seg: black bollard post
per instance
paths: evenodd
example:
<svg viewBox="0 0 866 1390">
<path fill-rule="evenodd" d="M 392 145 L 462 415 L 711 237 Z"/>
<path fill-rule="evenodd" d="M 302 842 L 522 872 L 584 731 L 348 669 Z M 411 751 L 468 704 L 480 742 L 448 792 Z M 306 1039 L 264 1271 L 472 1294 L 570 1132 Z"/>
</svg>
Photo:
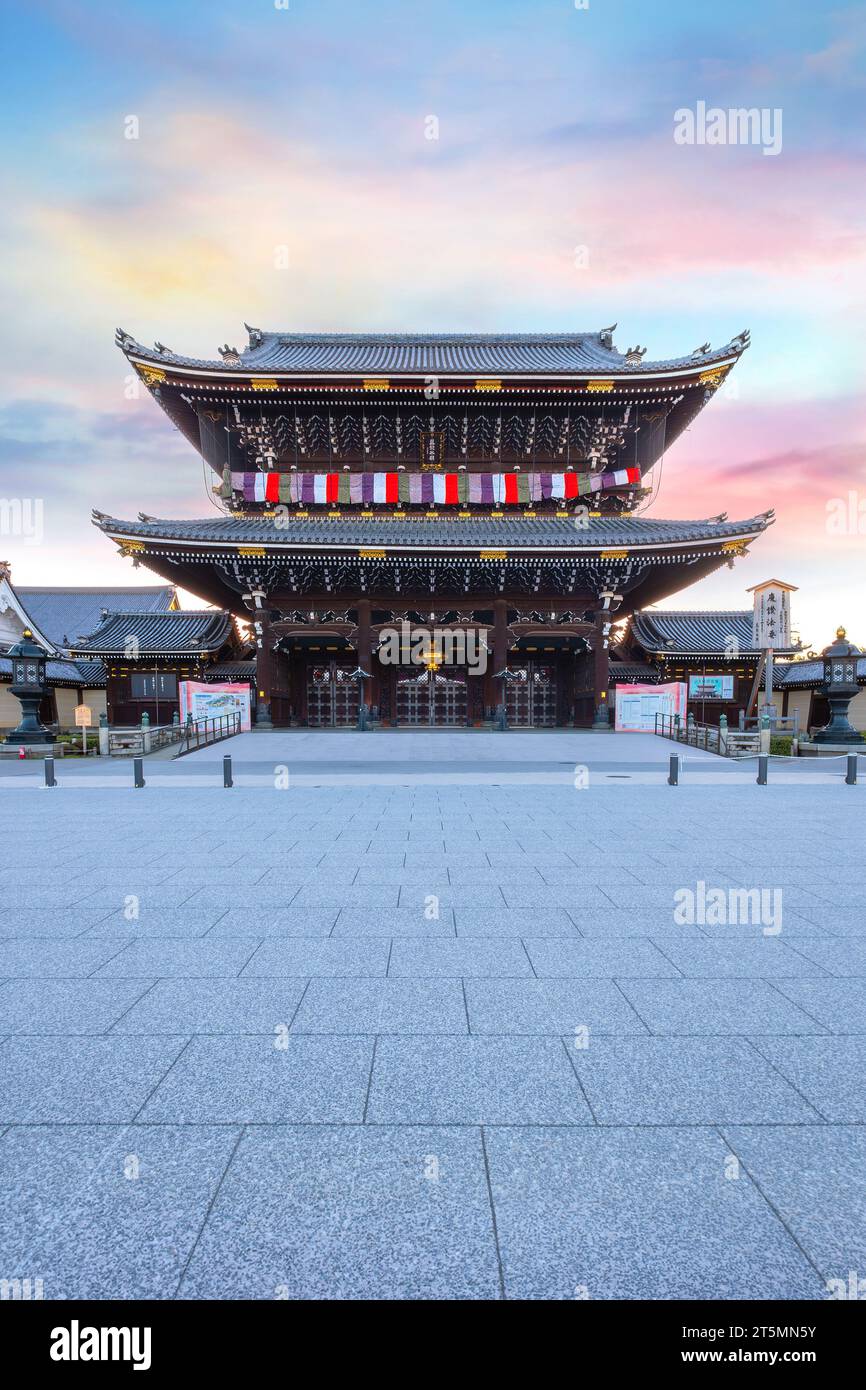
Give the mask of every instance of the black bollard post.
<svg viewBox="0 0 866 1390">
<path fill-rule="evenodd" d="M 669 768 L 668 785 L 675 786 L 679 785 L 680 758 L 679 755 L 671 755 L 669 761 Z"/>
<path fill-rule="evenodd" d="M 768 779 L 768 762 L 769 760 L 767 755 L 759 755 L 758 762 L 758 766 L 757 785 L 767 785 Z"/>
<path fill-rule="evenodd" d="M 857 760 L 858 754 L 847 754 L 847 768 L 845 782 L 848 785 L 856 785 L 857 781 Z"/>
<path fill-rule="evenodd" d="M 44 784 L 47 788 L 56 786 L 55 769 L 54 757 L 46 757 L 44 765 Z"/>
<path fill-rule="evenodd" d="M 145 786 L 145 781 L 143 771 L 143 758 L 134 758 L 134 784 L 135 788 L 141 788 Z"/>
<path fill-rule="evenodd" d="M 232 761 L 230 755 L 224 755 L 223 760 L 223 783 L 224 787 L 229 788 L 233 787 L 232 769 Z"/>
</svg>

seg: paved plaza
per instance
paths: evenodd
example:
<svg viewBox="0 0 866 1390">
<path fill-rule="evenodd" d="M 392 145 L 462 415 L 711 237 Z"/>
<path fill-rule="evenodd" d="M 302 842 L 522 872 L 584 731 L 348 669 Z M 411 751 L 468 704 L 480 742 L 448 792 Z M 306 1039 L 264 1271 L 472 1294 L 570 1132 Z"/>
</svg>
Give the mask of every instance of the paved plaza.
<svg viewBox="0 0 866 1390">
<path fill-rule="evenodd" d="M 133 790 L 128 765 L 58 764 L 58 788 L 43 789 L 33 765 L 0 769 L 0 1279 L 41 1280 L 45 1298 L 826 1299 L 829 1281 L 866 1277 L 866 888 L 863 871 L 865 785 L 844 786 L 841 766 L 780 771 L 766 788 L 745 768 L 690 750 L 680 787 L 663 780 L 671 745 L 647 736 L 470 732 L 329 734 L 256 732 L 177 762 L 146 762 L 147 787 Z M 237 785 L 226 791 L 219 777 L 223 753 L 232 752 Z"/>
</svg>

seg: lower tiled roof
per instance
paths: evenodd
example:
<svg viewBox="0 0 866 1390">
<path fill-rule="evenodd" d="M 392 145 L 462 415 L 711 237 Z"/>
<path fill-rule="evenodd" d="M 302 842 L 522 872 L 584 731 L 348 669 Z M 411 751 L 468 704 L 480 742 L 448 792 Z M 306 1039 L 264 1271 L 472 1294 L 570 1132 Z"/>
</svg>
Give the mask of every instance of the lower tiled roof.
<svg viewBox="0 0 866 1390">
<path fill-rule="evenodd" d="M 706 611 L 708 612 L 639 610 L 632 616 L 630 634 L 646 651 L 673 655 L 730 655 L 740 657 L 758 654 L 753 645 L 753 614 L 750 610 Z"/>
<path fill-rule="evenodd" d="M 787 688 L 798 687 L 809 688 L 823 683 L 824 675 L 823 660 L 808 660 L 800 662 L 789 662 L 782 668 L 775 668 L 773 684 L 777 688 Z M 866 656 L 857 661 L 857 677 L 859 683 L 866 683 Z"/>
<path fill-rule="evenodd" d="M 649 664 L 632 662 L 611 662 L 609 669 L 609 679 L 611 684 L 643 682 L 652 683 L 658 683 L 660 679 L 660 671 L 654 666 Z"/>
<path fill-rule="evenodd" d="M 178 654 L 192 656 L 219 649 L 229 637 L 232 627 L 231 615 L 221 610 L 203 609 L 170 611 L 159 613 L 110 613 L 100 627 L 84 642 L 76 645 L 75 652 L 82 655 L 117 656 L 130 655 L 130 647 L 138 655 L 153 654 L 168 655 Z"/>
<path fill-rule="evenodd" d="M 670 520 L 630 516 L 592 517 L 582 526 L 573 518 L 551 517 L 472 517 L 467 519 L 352 515 L 296 518 L 249 515 L 189 520 L 124 521 L 94 513 L 95 523 L 108 535 L 158 541 L 198 542 L 228 546 L 260 544 L 276 547 L 341 545 L 436 548 L 489 547 L 545 549 L 567 549 L 620 548 L 754 537 L 772 523 L 772 512 L 742 521 L 698 520 Z"/>
<path fill-rule="evenodd" d="M 47 660 L 46 665 L 46 678 L 49 684 L 56 684 L 80 687 L 100 687 L 106 685 L 106 673 L 101 661 Z M 12 680 L 12 662 L 7 656 L 0 656 L 0 680 Z"/>
</svg>

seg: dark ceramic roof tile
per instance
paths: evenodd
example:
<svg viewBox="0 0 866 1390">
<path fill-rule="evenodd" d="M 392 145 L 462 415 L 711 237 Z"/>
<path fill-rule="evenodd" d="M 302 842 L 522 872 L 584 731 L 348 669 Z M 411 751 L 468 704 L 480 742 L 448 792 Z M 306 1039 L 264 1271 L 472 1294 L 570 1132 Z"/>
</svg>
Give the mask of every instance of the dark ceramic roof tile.
<svg viewBox="0 0 866 1390">
<path fill-rule="evenodd" d="M 228 639 L 232 624 L 230 614 L 220 610 L 203 609 L 156 613 L 125 612 L 109 614 L 105 621 L 85 642 L 76 644 L 75 651 L 83 655 L 94 654 L 107 656 L 128 654 L 131 644 L 139 654 L 156 653 L 193 655 L 217 649 Z"/>
<path fill-rule="evenodd" d="M 452 549 L 458 547 L 577 549 L 607 546 L 613 548 L 756 536 L 771 522 L 771 513 L 741 521 L 693 520 L 680 521 L 628 516 L 590 518 L 585 527 L 568 518 L 412 518 L 339 516 L 276 519 L 262 514 L 195 520 L 172 520 L 126 521 L 94 514 L 95 523 L 107 534 L 153 540 L 222 543 L 228 546 L 257 544 L 312 546 L 340 545 L 382 547 L 392 546 Z"/>
<path fill-rule="evenodd" d="M 710 611 L 705 612 L 640 610 L 634 614 L 631 624 L 631 634 L 646 651 L 665 652 L 675 655 L 695 654 L 720 655 L 754 655 L 752 628 L 753 618 L 752 610 Z"/>
<path fill-rule="evenodd" d="M 428 373 L 496 375 L 642 373 L 704 366 L 742 352 L 748 344 L 748 333 L 721 347 L 681 357 L 653 361 L 629 358 L 614 347 L 610 331 L 566 333 L 458 334 L 323 333 L 319 334 L 250 331 L 250 345 L 233 360 L 200 359 L 144 346 L 119 330 L 116 341 L 126 353 L 159 364 L 244 373 L 295 372 L 303 375 Z"/>
<path fill-rule="evenodd" d="M 131 587 L 113 589 L 93 588 L 51 588 L 36 586 L 16 586 L 16 592 L 35 625 L 56 645 L 66 647 L 89 635 L 100 625 L 104 611 L 163 611 L 169 608 L 175 592 L 171 585 Z"/>
</svg>

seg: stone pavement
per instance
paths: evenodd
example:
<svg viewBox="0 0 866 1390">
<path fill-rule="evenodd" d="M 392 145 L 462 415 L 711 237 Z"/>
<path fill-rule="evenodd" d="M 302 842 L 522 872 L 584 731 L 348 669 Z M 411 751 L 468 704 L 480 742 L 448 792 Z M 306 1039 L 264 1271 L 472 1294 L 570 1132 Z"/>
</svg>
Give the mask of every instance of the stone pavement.
<svg viewBox="0 0 866 1390">
<path fill-rule="evenodd" d="M 243 787 L 59 787 L 51 792 L 8 781 L 0 799 L 0 1279 L 43 1279 L 45 1298 L 825 1298 L 827 1280 L 866 1275 L 866 929 L 861 786 L 609 782 L 593 774 L 588 787 L 546 784 Z M 642 745 L 603 737 L 586 759 L 637 767 Z M 404 758 L 403 734 L 378 736 L 382 757 Z M 311 762 L 337 766 L 332 750 L 311 746 Z M 498 757 L 521 761 L 509 734 Z M 766 889 L 746 903 L 732 889 Z"/>
</svg>

